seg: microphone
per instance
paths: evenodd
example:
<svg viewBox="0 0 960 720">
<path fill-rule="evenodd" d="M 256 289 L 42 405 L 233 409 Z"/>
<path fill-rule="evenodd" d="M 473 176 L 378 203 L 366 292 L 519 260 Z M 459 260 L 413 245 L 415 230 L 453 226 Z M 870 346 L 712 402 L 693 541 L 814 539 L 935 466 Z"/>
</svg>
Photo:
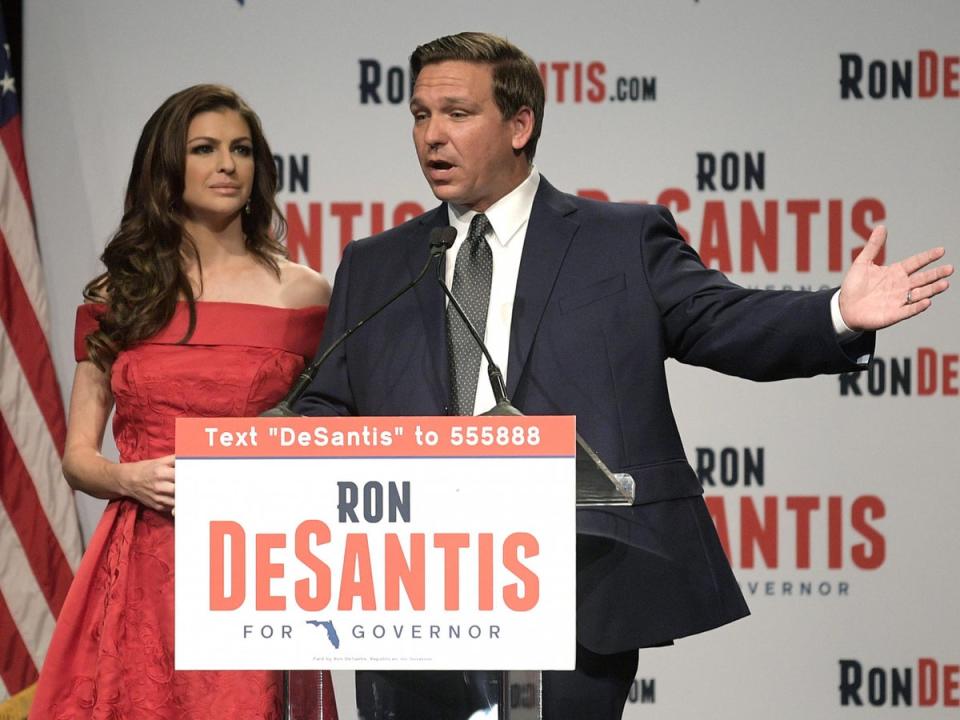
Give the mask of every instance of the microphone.
<svg viewBox="0 0 960 720">
<path fill-rule="evenodd" d="M 505 385 L 501 371 L 493 359 L 486 345 L 473 324 L 453 294 L 447 287 L 442 274 L 442 265 L 437 263 L 437 280 L 448 300 L 467 327 L 470 333 L 486 358 L 488 375 L 495 401 L 494 407 L 481 415 L 486 416 L 519 416 L 523 414 L 512 405 L 507 395 Z M 456 232 L 454 228 L 448 226 L 449 233 L 445 232 L 441 241 L 444 243 L 444 251 L 452 247 L 456 237 Z"/>
<path fill-rule="evenodd" d="M 431 262 L 442 255 L 453 243 L 456 237 L 456 230 L 452 227 L 448 226 L 443 228 L 434 228 L 429 235 L 430 244 L 428 259 L 414 280 L 397 292 L 366 317 L 360 320 L 333 342 L 331 346 L 304 370 L 286 396 L 275 406 L 260 414 L 260 417 L 294 417 L 299 416 L 291 407 L 299 398 L 314 379 L 320 368 L 330 355 L 348 338 L 362 326 L 381 312 L 420 282 L 425 275 Z"/>
</svg>

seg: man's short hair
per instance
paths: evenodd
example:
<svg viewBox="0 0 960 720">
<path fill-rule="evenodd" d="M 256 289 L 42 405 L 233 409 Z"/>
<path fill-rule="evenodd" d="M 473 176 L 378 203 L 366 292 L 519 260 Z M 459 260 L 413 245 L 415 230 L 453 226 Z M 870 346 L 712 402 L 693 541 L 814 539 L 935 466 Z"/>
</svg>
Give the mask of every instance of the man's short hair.
<svg viewBox="0 0 960 720">
<path fill-rule="evenodd" d="M 491 34 L 478 32 L 465 32 L 442 37 L 417 47 L 410 57 L 411 74 L 415 82 L 422 68 L 427 65 L 448 61 L 461 61 L 492 65 L 494 99 L 504 119 L 512 117 L 524 106 L 529 107 L 533 112 L 535 120 L 531 137 L 523 149 L 529 162 L 533 161 L 538 140 L 541 134 L 545 97 L 544 85 L 537 67 L 530 57 L 507 40 Z"/>
</svg>

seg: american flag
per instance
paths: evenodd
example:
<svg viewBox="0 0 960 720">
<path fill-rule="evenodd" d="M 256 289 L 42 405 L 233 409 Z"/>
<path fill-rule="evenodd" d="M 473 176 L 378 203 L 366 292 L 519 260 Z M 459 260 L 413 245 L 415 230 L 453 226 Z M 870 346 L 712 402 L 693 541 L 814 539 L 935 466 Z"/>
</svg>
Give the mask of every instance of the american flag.
<svg viewBox="0 0 960 720">
<path fill-rule="evenodd" d="M 17 94 L 3 22 L 0 17 L 0 41 L 4 46 L 0 62 L 0 625 L 0 714 L 9 715 L 4 707 L 30 695 L 81 553 L 81 541 L 72 493 L 60 474 L 65 435 L 63 406 L 48 343 L 47 304 L 33 221 L 32 203 L 24 156 Z"/>
</svg>

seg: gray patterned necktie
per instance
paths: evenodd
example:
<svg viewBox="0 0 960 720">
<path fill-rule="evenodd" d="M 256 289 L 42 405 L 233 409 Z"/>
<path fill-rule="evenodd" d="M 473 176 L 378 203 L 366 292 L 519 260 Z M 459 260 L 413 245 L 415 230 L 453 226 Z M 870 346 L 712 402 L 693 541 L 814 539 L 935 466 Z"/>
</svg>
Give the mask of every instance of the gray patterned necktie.
<svg viewBox="0 0 960 720">
<path fill-rule="evenodd" d="M 479 334 L 484 337 L 488 310 L 493 266 L 492 252 L 484 236 L 492 227 L 483 213 L 473 216 L 467 235 L 457 254 L 451 292 L 457 299 Z M 448 355 L 452 413 L 456 415 L 468 415 L 473 413 L 481 360 L 481 351 L 466 325 L 455 309 L 448 305 L 446 318 Z"/>
</svg>

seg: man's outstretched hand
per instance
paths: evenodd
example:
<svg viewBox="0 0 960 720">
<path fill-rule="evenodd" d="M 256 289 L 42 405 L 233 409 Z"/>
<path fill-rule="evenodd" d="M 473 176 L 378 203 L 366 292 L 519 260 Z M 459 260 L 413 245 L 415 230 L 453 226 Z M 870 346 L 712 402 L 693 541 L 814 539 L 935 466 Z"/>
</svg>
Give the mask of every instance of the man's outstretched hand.
<svg viewBox="0 0 960 720">
<path fill-rule="evenodd" d="M 886 240 L 886 228 L 880 224 L 872 233 L 868 241 L 843 279 L 839 299 L 840 313 L 847 326 L 856 331 L 881 329 L 916 315 L 930 307 L 932 298 L 949 288 L 948 278 L 953 272 L 953 265 L 945 265 L 926 270 L 924 268 L 943 257 L 945 250 L 941 247 L 927 250 L 895 263 L 884 266 L 874 263 Z"/>
</svg>

